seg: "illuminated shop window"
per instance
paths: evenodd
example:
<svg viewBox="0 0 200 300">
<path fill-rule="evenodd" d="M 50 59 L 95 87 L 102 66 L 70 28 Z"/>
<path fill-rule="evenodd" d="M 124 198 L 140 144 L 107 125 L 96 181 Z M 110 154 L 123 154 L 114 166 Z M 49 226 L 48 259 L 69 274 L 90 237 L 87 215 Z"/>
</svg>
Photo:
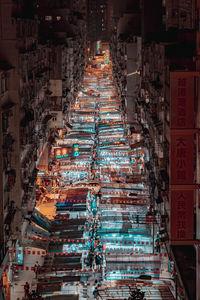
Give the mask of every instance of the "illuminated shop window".
<svg viewBox="0 0 200 300">
<path fill-rule="evenodd" d="M 52 16 L 45 16 L 45 20 L 47 21 L 51 21 L 52 20 Z"/>
</svg>

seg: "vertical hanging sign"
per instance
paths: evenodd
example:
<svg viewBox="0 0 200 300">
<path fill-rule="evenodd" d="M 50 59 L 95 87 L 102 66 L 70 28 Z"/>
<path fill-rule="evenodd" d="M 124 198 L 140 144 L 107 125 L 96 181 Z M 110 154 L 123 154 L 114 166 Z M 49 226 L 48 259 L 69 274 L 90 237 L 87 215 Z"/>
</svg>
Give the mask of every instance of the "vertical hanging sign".
<svg viewBox="0 0 200 300">
<path fill-rule="evenodd" d="M 171 133 L 170 154 L 170 178 L 171 184 L 182 185 L 189 184 L 193 184 L 194 180 L 194 165 L 193 161 L 194 157 L 194 134 L 192 133 L 185 133 L 185 135 L 183 131 L 183 133 Z"/>
<path fill-rule="evenodd" d="M 172 74 L 171 72 L 170 87 L 170 127 L 171 129 L 184 128 L 188 129 L 189 128 L 194 128 L 194 77 L 192 76 L 187 77 L 187 72 L 186 74 L 181 72 L 173 72 Z"/>
<path fill-rule="evenodd" d="M 194 239 L 194 170 L 194 149 L 195 151 L 194 142 L 194 123 L 195 119 L 194 104 L 194 76 L 188 72 L 172 72 L 170 75 L 170 238 L 171 244 L 178 244 L 184 241 L 187 245 L 187 241 Z"/>
<path fill-rule="evenodd" d="M 170 220 L 171 220 L 170 224 L 171 230 L 171 235 L 170 237 L 172 241 L 175 240 L 192 240 L 193 238 L 194 215 L 193 209 L 194 191 L 192 190 L 187 191 L 179 190 L 172 190 L 170 194 L 170 200 L 171 212 L 173 216 Z"/>
</svg>

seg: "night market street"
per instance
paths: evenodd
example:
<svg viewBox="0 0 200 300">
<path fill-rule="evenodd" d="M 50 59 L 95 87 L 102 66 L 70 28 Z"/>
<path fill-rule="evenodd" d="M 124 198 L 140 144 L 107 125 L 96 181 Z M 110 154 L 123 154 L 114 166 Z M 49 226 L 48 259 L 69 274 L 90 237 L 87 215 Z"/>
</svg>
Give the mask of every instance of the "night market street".
<svg viewBox="0 0 200 300">
<path fill-rule="evenodd" d="M 0 253 L 0 300 L 200 300 L 200 25 L 200 0 L 0 0 Z"/>
<path fill-rule="evenodd" d="M 169 290 L 174 286 L 168 271 L 167 254 L 159 236 L 157 222 L 150 196 L 150 192 L 146 183 L 145 164 L 148 154 L 144 146 L 143 138 L 140 133 L 132 132 L 126 121 L 126 114 L 122 109 L 113 80 L 111 63 L 105 63 L 104 57 L 98 55 L 86 69 L 77 100 L 71 105 L 68 129 L 55 132 L 55 139 L 52 145 L 48 167 L 41 163 L 38 167 L 37 190 L 37 200 L 35 209 L 28 226 L 27 232 L 23 240 L 25 260 L 24 268 L 29 267 L 29 271 L 19 271 L 19 277 L 11 291 L 11 300 L 23 296 L 24 284 L 28 280 L 30 285 L 45 299 L 93 299 L 99 297 L 99 299 L 124 299 L 130 297 L 130 291 L 138 287 L 140 293 L 145 292 L 145 299 L 175 299 Z M 34 267 L 36 261 L 40 261 L 36 273 Z M 37 247 L 36 252 L 33 247 Z"/>
</svg>

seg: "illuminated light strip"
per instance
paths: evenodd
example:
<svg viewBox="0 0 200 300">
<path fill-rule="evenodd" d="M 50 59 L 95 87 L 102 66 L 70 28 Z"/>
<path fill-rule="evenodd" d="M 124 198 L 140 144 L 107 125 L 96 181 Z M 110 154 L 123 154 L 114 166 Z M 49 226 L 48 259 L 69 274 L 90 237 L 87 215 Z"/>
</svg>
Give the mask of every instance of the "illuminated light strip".
<svg viewBox="0 0 200 300">
<path fill-rule="evenodd" d="M 41 267 L 43 266 L 36 268 L 40 271 L 61 271 L 76 272 L 80 272 L 84 273 L 93 272 L 93 270 L 91 269 L 88 270 L 84 269 L 72 269 L 56 267 Z M 9 265 L 5 265 L 1 264 L 0 267 L 0 269 L 4 269 L 8 270 L 9 268 L 13 270 L 30 270 L 35 271 L 35 265 L 33 266 L 23 266 Z M 102 272 L 102 270 L 100 269 L 97 271 Z"/>
<path fill-rule="evenodd" d="M 151 242 L 137 241 L 139 242 L 133 241 L 120 241 L 106 240 L 101 241 L 104 243 L 110 243 L 115 244 L 113 243 L 119 244 L 123 244 L 127 245 L 125 244 L 129 245 L 131 244 L 138 245 L 155 245 L 153 244 L 158 245 L 162 245 L 165 243 L 161 242 Z"/>
<path fill-rule="evenodd" d="M 79 203 L 86 203 L 86 200 L 67 200 L 67 199 L 64 201 L 58 199 L 57 203 L 70 203 L 68 202 L 72 203 L 76 203 L 74 204 Z M 64 204 L 63 206 L 65 206 Z"/>
<path fill-rule="evenodd" d="M 105 192 L 101 192 L 102 195 L 126 195 L 126 196 L 130 194 L 131 193 L 133 193 L 141 195 L 148 195 L 150 194 L 146 191 L 142 192 L 143 191 L 136 191 L 132 192 L 128 191 L 127 192 L 123 191 L 124 192 L 117 192 L 107 191 Z"/>
<path fill-rule="evenodd" d="M 66 220 L 64 219 L 68 220 L 72 220 L 74 219 L 69 219 L 69 216 L 60 215 L 56 215 L 54 219 L 52 220 L 55 221 L 56 221 L 60 219 L 63 220 L 61 219 Z M 86 219 L 86 217 L 82 216 L 81 215 L 79 219 L 87 220 Z"/>
<path fill-rule="evenodd" d="M 140 257 L 147 256 L 151 255 L 149 256 L 164 257 L 162 256 L 166 257 L 168 256 L 167 253 L 148 253 L 144 252 L 146 253 L 134 252 L 136 253 L 129 253 L 125 254 L 127 253 L 123 254 L 125 253 L 122 254 L 126 257 L 129 256 L 134 256 L 139 255 L 142 256 Z M 117 255 L 117 257 L 121 255 L 119 255 L 114 253 L 105 253 L 105 255 L 110 255 L 116 257 Z M 156 243 L 157 245 L 157 242 Z M 108 262 L 109 264 L 109 261 Z M 128 261 L 127 262 L 128 264 Z"/>
<path fill-rule="evenodd" d="M 112 190 L 110 191 L 115 190 L 119 190 L 123 192 L 132 192 L 130 193 L 139 192 L 148 192 L 148 190 L 144 188 L 144 189 L 141 188 L 136 186 L 132 186 L 132 187 L 129 185 L 125 183 L 121 183 L 121 186 L 119 183 L 115 183 L 113 187 L 111 184 L 107 184 L 107 186 L 105 185 L 106 186 L 101 186 L 101 189 L 105 189 L 107 191 Z"/>
<path fill-rule="evenodd" d="M 159 272 L 160 270 L 160 268 L 156 267 L 150 267 L 149 265 L 149 267 L 145 265 L 142 267 L 143 266 L 138 266 L 138 271 L 137 268 L 137 264 L 136 267 L 132 269 L 127 270 L 126 268 L 122 268 L 122 266 L 120 266 L 120 271 L 121 273 L 121 269 L 124 274 L 123 270 L 126 271 L 127 271 L 127 273 L 137 271 L 134 273 L 139 273 L 143 270 L 139 270 L 143 268 L 147 269 L 145 271 L 145 273 L 148 273 L 152 271 L 153 272 Z M 112 270 L 108 269 L 107 268 L 105 272 L 113 273 L 112 272 Z M 112 269 L 115 271 L 118 269 Z M 116 264 L 116 268 L 117 266 L 118 265 L 120 264 Z"/>
<path fill-rule="evenodd" d="M 131 201 L 125 200 L 127 201 L 120 200 L 114 201 L 116 200 L 101 200 L 100 203 L 105 204 L 146 204 L 150 202 L 146 200 L 129 200 Z"/>
<path fill-rule="evenodd" d="M 48 283 L 50 284 L 46 283 L 46 284 L 39 283 L 38 282 L 37 287 L 47 288 L 45 287 L 56 287 L 66 285 L 75 286 L 83 284 L 79 282 L 80 283 L 69 283 L 61 282 L 56 284 Z"/>
<path fill-rule="evenodd" d="M 59 166 L 68 166 L 74 168 L 81 168 L 80 166 L 76 165 L 73 165 L 68 162 L 59 162 L 59 164 L 58 162 Z M 83 167 L 89 168 L 90 166 L 91 165 L 87 165 L 85 164 L 82 168 L 85 168 Z M 80 162 L 79 163 L 80 165 Z"/>
<path fill-rule="evenodd" d="M 84 171 L 88 173 L 90 170 L 87 169 L 89 168 L 64 168 L 66 169 L 62 168 L 63 171 L 67 171 L 70 172 L 71 171 L 80 172 Z M 63 167 L 67 167 L 65 166 L 60 166 Z"/>
<path fill-rule="evenodd" d="M 85 286 L 89 284 L 87 283 L 82 283 L 84 282 L 76 283 L 70 283 L 62 282 L 62 284 L 44 284 L 38 283 L 37 285 L 38 287 L 42 287 L 44 289 L 47 287 L 57 287 L 62 285 L 73 286 L 78 286 L 80 285 Z M 7 286 L 5 285 L 0 285 L 0 289 L 4 287 L 5 290 Z M 42 296 L 42 298 L 46 298 L 46 296 Z M 19 283 L 15 283 L 16 287 L 18 284 Z"/>
<path fill-rule="evenodd" d="M 119 189 L 124 189 L 128 188 L 126 189 L 136 190 L 137 188 L 140 189 L 142 188 L 136 185 L 139 185 L 136 183 L 137 184 L 132 183 L 134 184 L 130 183 L 112 183 L 104 184 L 106 183 L 101 183 L 101 188 L 109 188 L 113 187 Z M 148 190 L 144 188 L 143 191 L 148 191 Z M 132 186 L 133 185 L 135 186 Z"/>
<path fill-rule="evenodd" d="M 25 239 L 32 240 L 44 241 L 55 242 L 61 242 L 62 244 L 62 242 L 66 243 L 64 242 L 75 243 L 83 243 L 86 241 L 83 239 L 68 239 L 54 238 L 56 239 L 50 238 L 42 238 L 34 236 L 33 237 L 29 236 L 24 236 Z"/>
<path fill-rule="evenodd" d="M 104 292 L 108 295 L 108 293 L 112 292 L 112 290 L 110 291 L 106 289 L 112 288 L 111 289 L 117 288 L 116 289 L 118 290 L 119 287 L 120 289 L 124 287 L 131 287 L 129 286 L 136 287 L 134 286 L 145 287 L 150 285 L 146 283 L 147 284 L 143 283 L 135 283 L 129 282 L 131 283 L 126 283 L 122 284 L 124 285 L 120 284 L 116 286 L 104 286 L 104 290 L 105 288 Z M 125 293 L 128 291 L 120 291 L 120 292 Z M 120 279 L 123 280 L 125 279 Z M 119 294 L 119 291 L 117 291 L 118 292 Z"/>
<path fill-rule="evenodd" d="M 29 250 L 25 251 L 27 250 L 20 251 L 22 250 L 15 251 L 17 250 L 9 250 L 9 253 L 12 254 L 19 253 L 19 254 L 23 253 L 25 255 L 41 255 L 50 256 L 52 255 L 57 256 L 59 255 L 64 256 L 68 256 L 72 257 L 77 256 L 82 256 L 82 253 L 71 253 L 73 252 L 69 253 L 61 252 L 45 251 L 36 251 L 32 250 L 32 251 Z"/>
<path fill-rule="evenodd" d="M 122 277 L 131 278 L 138 278 L 138 275 L 142 275 L 141 272 L 137 273 L 136 272 L 132 272 L 132 274 L 130 274 L 123 272 L 123 273 L 118 275 L 112 274 L 104 275 L 106 276 L 106 280 L 122 280 L 126 279 Z M 149 275 L 153 276 L 152 277 L 152 279 L 159 279 L 159 276 L 157 276 L 161 273 L 157 273 L 157 272 L 155 273 L 150 273 Z M 137 285 L 138 287 L 138 284 Z"/>
<path fill-rule="evenodd" d="M 66 203 L 71 203 L 75 204 L 80 203 L 86 203 L 86 200 L 66 200 L 64 201 L 57 199 L 56 198 L 57 202 L 55 203 L 63 203 L 61 202 Z M 38 216 L 36 214 L 32 216 Z M 66 186 L 68 185 L 63 185 Z M 65 206 L 64 204 L 63 206 Z"/>
</svg>

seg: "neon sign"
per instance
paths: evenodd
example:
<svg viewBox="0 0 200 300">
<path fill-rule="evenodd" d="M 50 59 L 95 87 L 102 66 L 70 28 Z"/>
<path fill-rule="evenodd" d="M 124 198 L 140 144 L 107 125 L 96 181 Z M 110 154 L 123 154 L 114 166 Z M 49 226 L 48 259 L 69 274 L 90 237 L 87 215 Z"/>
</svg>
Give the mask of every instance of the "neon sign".
<svg viewBox="0 0 200 300">
<path fill-rule="evenodd" d="M 64 158 L 68 157 L 68 148 L 64 147 L 63 148 L 59 148 L 55 149 L 55 153 L 54 151 L 55 155 L 56 160 L 57 159 Z"/>
</svg>

